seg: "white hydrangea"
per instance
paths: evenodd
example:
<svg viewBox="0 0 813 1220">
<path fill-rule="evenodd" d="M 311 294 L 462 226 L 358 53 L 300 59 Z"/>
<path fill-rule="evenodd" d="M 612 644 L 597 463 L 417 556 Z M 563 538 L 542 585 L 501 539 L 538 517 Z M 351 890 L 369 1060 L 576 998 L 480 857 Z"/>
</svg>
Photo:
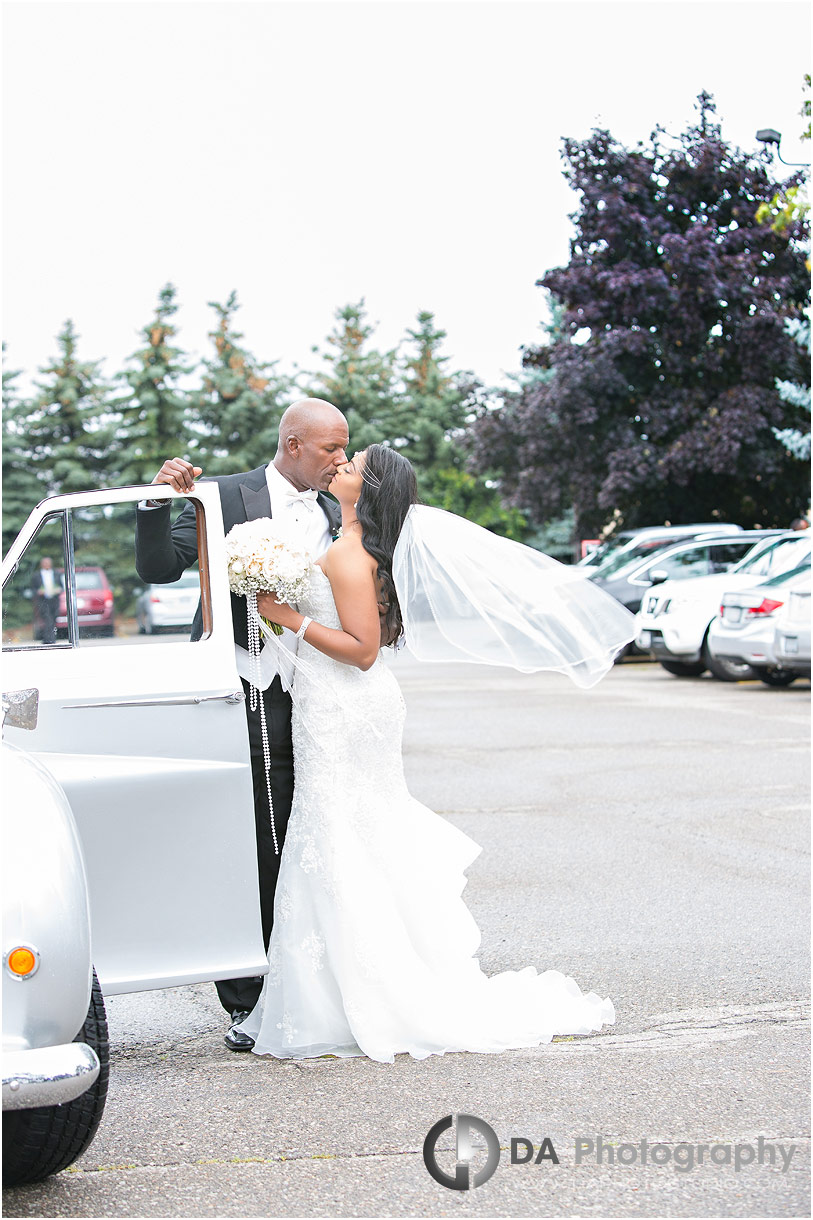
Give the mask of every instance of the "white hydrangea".
<svg viewBox="0 0 813 1220">
<path fill-rule="evenodd" d="M 306 552 L 297 549 L 269 517 L 234 525 L 225 538 L 230 590 L 237 595 L 245 595 L 251 592 L 272 592 L 282 601 L 292 604 L 300 600 L 309 589 L 311 562 Z"/>
</svg>

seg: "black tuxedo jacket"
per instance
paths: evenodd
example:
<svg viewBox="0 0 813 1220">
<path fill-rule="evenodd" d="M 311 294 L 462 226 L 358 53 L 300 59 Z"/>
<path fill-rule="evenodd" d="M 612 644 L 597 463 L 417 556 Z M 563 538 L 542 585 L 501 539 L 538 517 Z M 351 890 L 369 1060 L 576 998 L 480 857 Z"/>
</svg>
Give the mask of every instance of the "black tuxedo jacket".
<svg viewBox="0 0 813 1220">
<path fill-rule="evenodd" d="M 171 524 L 170 506 L 174 501 L 167 501 L 165 506 L 148 510 L 137 509 L 135 545 L 137 573 L 145 583 L 163 584 L 175 581 L 198 558 L 195 505 L 187 503 L 175 522 Z M 219 487 L 224 526 L 226 534 L 235 524 L 263 517 L 272 517 L 265 465 L 250 472 L 216 477 L 200 481 L 215 482 Z M 231 594 L 231 602 L 235 642 L 247 650 L 248 646 L 246 597 Z M 341 511 L 337 502 L 320 491 L 317 498 L 327 517 L 333 532 L 341 525 Z M 202 636 L 202 611 L 199 603 L 193 622 L 190 639 L 195 642 Z"/>
</svg>

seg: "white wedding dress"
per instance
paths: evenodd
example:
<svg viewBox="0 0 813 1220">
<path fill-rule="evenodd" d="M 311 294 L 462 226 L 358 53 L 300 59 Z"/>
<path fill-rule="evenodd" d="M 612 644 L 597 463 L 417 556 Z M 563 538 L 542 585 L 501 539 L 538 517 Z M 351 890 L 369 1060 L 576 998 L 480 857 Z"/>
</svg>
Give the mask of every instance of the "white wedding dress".
<svg viewBox="0 0 813 1220">
<path fill-rule="evenodd" d="M 331 660 L 302 641 L 296 678 L 293 717 L 295 790 L 277 884 L 268 971 L 258 1005 L 239 1028 L 255 1038 L 255 1053 L 279 1057 L 360 1056 L 390 1063 L 404 1051 L 419 1059 L 457 1049 L 487 1053 L 547 1043 L 555 1034 L 586 1034 L 616 1019 L 612 1002 L 581 990 L 572 979 L 553 969 L 540 973 L 532 966 L 487 977 L 475 956 L 481 935 L 461 896 L 466 883 L 465 871 L 482 849 L 471 838 L 411 797 L 405 783 L 401 750 L 405 707 L 398 683 L 380 655 L 368 672 Z M 298 608 L 325 626 L 340 627 L 329 580 L 317 565 L 307 599 Z"/>
</svg>

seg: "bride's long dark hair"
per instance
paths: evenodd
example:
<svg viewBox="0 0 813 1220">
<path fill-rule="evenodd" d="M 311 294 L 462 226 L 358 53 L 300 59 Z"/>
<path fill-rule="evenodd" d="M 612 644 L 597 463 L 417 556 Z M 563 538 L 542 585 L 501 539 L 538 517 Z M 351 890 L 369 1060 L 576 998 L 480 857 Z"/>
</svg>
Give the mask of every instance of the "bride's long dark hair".
<svg viewBox="0 0 813 1220">
<path fill-rule="evenodd" d="M 394 550 L 409 508 L 418 501 L 416 476 L 411 463 L 394 449 L 380 444 L 372 444 L 365 450 L 366 460 L 362 476 L 363 484 L 356 506 L 356 515 L 362 530 L 362 545 L 378 561 L 378 576 L 382 586 L 382 599 L 387 605 L 384 637 L 391 643 L 396 643 L 404 627 L 392 575 L 392 562 Z"/>
</svg>

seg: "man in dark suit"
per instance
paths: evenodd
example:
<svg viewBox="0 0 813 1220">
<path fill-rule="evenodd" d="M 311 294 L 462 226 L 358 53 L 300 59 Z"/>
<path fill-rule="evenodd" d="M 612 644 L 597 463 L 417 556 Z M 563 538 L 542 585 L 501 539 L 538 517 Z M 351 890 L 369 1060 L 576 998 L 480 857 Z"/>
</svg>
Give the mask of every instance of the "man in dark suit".
<svg viewBox="0 0 813 1220">
<path fill-rule="evenodd" d="M 272 463 L 247 473 L 214 477 L 219 489 L 226 533 L 237 523 L 264 517 L 279 518 L 313 559 L 324 553 L 342 521 L 338 504 L 324 494 L 338 467 L 347 461 L 348 429 L 344 415 L 331 404 L 319 399 L 303 399 L 288 408 L 280 421 L 279 446 Z M 231 596 L 237 664 L 244 685 L 253 781 L 258 853 L 261 917 L 266 949 L 269 943 L 273 921 L 274 894 L 293 793 L 293 758 L 291 738 L 291 701 L 276 675 L 263 694 L 271 751 L 270 783 L 280 856 L 274 851 L 258 710 L 252 713 L 249 703 L 247 606 L 245 597 Z M 146 502 L 138 507 L 136 533 L 136 569 L 146 583 L 173 583 L 197 558 L 196 506 L 188 503 L 172 525 L 169 501 Z M 262 989 L 261 977 L 219 981 L 216 985 L 221 1002 L 232 1020 L 225 1042 L 233 1050 L 250 1050 L 254 1040 L 234 1027 L 254 1008 Z M 166 484 L 178 491 L 191 492 L 202 471 L 183 458 L 167 459 L 152 482 Z M 204 629 L 200 604 L 192 626 L 191 640 L 199 639 Z"/>
</svg>

